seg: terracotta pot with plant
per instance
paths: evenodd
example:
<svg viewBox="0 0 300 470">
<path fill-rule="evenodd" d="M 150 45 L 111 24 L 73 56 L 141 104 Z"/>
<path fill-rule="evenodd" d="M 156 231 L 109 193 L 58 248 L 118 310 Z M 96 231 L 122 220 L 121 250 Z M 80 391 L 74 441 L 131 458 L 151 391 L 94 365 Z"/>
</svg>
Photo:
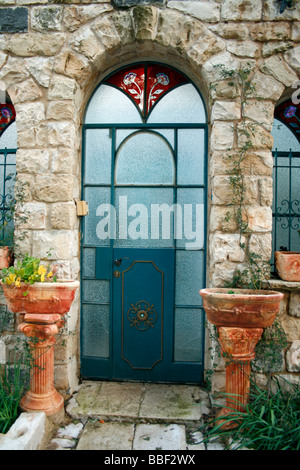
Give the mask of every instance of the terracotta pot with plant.
<svg viewBox="0 0 300 470">
<path fill-rule="evenodd" d="M 56 341 L 55 336 L 64 324 L 64 315 L 69 311 L 79 285 L 79 281 L 56 280 L 55 271 L 51 266 L 41 263 L 40 259 L 26 255 L 23 260 L 18 260 L 15 265 L 2 270 L 1 283 L 8 308 L 12 312 L 23 315 L 23 320 L 18 329 L 28 337 L 33 359 L 33 366 L 31 376 L 30 389 L 21 400 L 20 405 L 24 411 L 44 411 L 46 415 L 54 415 L 63 408 L 64 401 L 62 395 L 54 388 L 54 346 Z"/>
<path fill-rule="evenodd" d="M 280 251 L 275 251 L 275 262 L 276 270 L 280 278 L 283 280 L 291 282 L 300 282 L 300 251 L 289 251 L 284 247 L 280 247 Z M 300 230 L 298 230 L 299 236 L 300 239 Z"/>
</svg>

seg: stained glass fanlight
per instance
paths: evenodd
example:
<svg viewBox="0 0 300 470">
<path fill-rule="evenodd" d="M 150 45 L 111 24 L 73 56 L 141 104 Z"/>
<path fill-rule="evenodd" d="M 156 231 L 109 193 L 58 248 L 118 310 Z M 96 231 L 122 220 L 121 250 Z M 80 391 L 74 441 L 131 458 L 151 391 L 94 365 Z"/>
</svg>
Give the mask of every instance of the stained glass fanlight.
<svg viewBox="0 0 300 470">
<path fill-rule="evenodd" d="M 121 90 L 132 100 L 138 109 L 141 115 L 143 120 L 146 120 L 153 107 L 162 96 L 172 89 L 188 82 L 187 78 L 177 71 L 165 66 L 157 64 L 138 64 L 129 68 L 125 68 L 111 76 L 104 82 Z"/>
<path fill-rule="evenodd" d="M 276 107 L 274 117 L 282 122 L 284 122 L 286 125 L 292 132 L 300 143 L 300 104 L 297 104 L 290 99 L 285 101 Z"/>
<path fill-rule="evenodd" d="M 15 119 L 16 115 L 15 110 L 13 105 L 9 103 L 1 103 L 0 106 L 0 137 L 7 128 Z"/>
</svg>

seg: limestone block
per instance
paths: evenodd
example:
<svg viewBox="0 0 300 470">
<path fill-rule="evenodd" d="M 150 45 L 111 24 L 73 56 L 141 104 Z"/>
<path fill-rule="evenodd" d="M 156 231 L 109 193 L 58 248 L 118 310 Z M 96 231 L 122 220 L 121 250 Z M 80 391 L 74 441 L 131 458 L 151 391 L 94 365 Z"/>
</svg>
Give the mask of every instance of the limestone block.
<svg viewBox="0 0 300 470">
<path fill-rule="evenodd" d="M 242 269 L 242 266 L 237 263 L 229 261 L 214 264 L 210 271 L 209 277 L 210 279 L 210 284 L 215 287 L 224 287 L 225 284 L 232 281 L 234 275 L 237 269 Z"/>
<path fill-rule="evenodd" d="M 212 181 L 212 204 L 230 205 L 233 200 L 234 189 L 231 185 L 231 180 L 230 176 L 220 176 L 216 175 Z M 254 204 L 258 202 L 258 178 L 245 176 L 244 181 L 244 197 L 248 204 Z"/>
<path fill-rule="evenodd" d="M 295 293 L 291 293 L 290 297 L 289 308 L 288 312 L 291 316 L 300 318 L 300 294 Z"/>
<path fill-rule="evenodd" d="M 124 11 L 118 10 L 120 11 L 114 11 L 111 17 L 115 27 L 120 39 L 120 43 L 123 45 L 130 43 L 134 40 L 134 32 L 132 22 L 132 18 L 130 14 L 130 11 Z"/>
<path fill-rule="evenodd" d="M 45 123 L 41 123 L 24 130 L 19 130 L 17 136 L 18 148 L 34 148 L 32 147 L 43 148 L 48 147 L 48 128 Z"/>
<path fill-rule="evenodd" d="M 27 58 L 24 60 L 26 68 L 35 79 L 40 85 L 47 88 L 49 86 L 51 73 L 53 68 L 53 58 L 43 57 L 33 57 L 31 58 Z"/>
<path fill-rule="evenodd" d="M 202 21 L 209 22 L 218 22 L 220 19 L 220 6 L 217 2 L 209 0 L 204 0 L 200 2 L 190 1 L 179 1 L 169 0 L 167 4 L 168 8 L 173 8 L 183 12 L 196 18 Z"/>
<path fill-rule="evenodd" d="M 101 56 L 105 51 L 104 46 L 100 43 L 95 35 L 92 31 L 89 26 L 83 26 L 78 30 L 74 36 L 70 39 L 69 43 L 72 48 L 76 51 L 85 56 L 90 60 L 94 62 L 99 60 L 99 56 Z"/>
<path fill-rule="evenodd" d="M 298 47 L 295 47 L 291 50 L 285 53 L 284 57 L 285 59 L 288 63 L 298 74 L 300 77 L 300 46 L 296 46 Z"/>
<path fill-rule="evenodd" d="M 39 55 L 46 56 L 52 56 L 58 53 L 64 43 L 65 37 L 64 33 L 25 33 L 23 34 L 13 35 L 9 37 L 7 42 L 6 49 L 11 52 L 17 56 L 27 57 Z"/>
<path fill-rule="evenodd" d="M 266 233 L 268 234 L 253 234 L 250 236 L 249 243 L 249 248 L 250 252 L 253 252 L 261 256 L 263 260 L 268 261 L 271 259 L 272 251 L 272 237 L 270 233 Z"/>
<path fill-rule="evenodd" d="M 296 20 L 300 21 L 300 7 L 299 2 L 294 2 L 294 6 L 291 8 L 286 8 L 284 12 L 280 14 L 280 3 L 272 0 L 265 0 L 263 7 L 263 20 L 266 21 L 270 20 L 272 21 L 277 20 L 275 21 Z"/>
<path fill-rule="evenodd" d="M 216 205 L 212 205 L 210 213 L 209 222 L 210 232 L 220 231 L 224 232 L 228 232 L 237 231 L 238 229 L 236 221 L 235 221 L 233 208 L 223 205 L 225 206 Z"/>
<path fill-rule="evenodd" d="M 78 86 L 75 80 L 71 78 L 66 77 L 62 75 L 53 75 L 49 84 L 48 97 L 49 100 L 73 100 Z"/>
<path fill-rule="evenodd" d="M 58 203 L 52 205 L 50 218 L 51 222 L 51 227 L 54 229 L 74 229 L 76 222 L 77 218 L 76 213 L 76 205 L 72 202 L 67 203 Z"/>
<path fill-rule="evenodd" d="M 238 71 L 239 67 L 239 61 L 235 58 L 227 51 L 219 54 L 209 59 L 203 66 L 203 75 L 205 80 L 209 83 L 217 82 L 222 80 L 222 72 L 220 66 L 224 66 L 225 70 L 229 70 Z"/>
<path fill-rule="evenodd" d="M 50 146 L 57 147 L 63 146 L 66 147 L 74 147 L 76 144 L 76 139 L 75 135 L 76 135 L 75 127 L 73 123 L 68 121 L 59 121 L 55 122 L 48 122 L 48 141 Z"/>
<path fill-rule="evenodd" d="M 16 119 L 17 131 L 31 128 L 45 119 L 45 108 L 43 102 L 28 102 L 24 103 L 18 103 L 15 105 L 16 115 Z"/>
<path fill-rule="evenodd" d="M 239 119 L 241 116 L 241 109 L 240 111 L 241 106 L 240 103 L 236 102 L 220 101 L 216 101 L 213 106 L 212 111 L 212 115 L 211 117 L 212 121 L 219 120 L 232 120 Z"/>
<path fill-rule="evenodd" d="M 210 26 L 210 30 L 216 32 L 221 36 L 226 39 L 231 39 L 244 40 L 247 38 L 248 34 L 248 29 L 245 25 L 241 24 L 240 24 L 238 28 L 236 27 L 236 23 L 219 23 L 216 25 Z"/>
<path fill-rule="evenodd" d="M 253 40 L 265 42 L 272 41 L 282 41 L 290 39 L 290 25 L 285 22 L 276 23 L 268 22 L 260 22 L 262 23 L 257 23 L 249 25 L 249 31 L 250 35 Z"/>
<path fill-rule="evenodd" d="M 47 119 L 60 120 L 75 120 L 76 118 L 76 110 L 74 104 L 74 102 L 70 100 L 69 101 L 65 100 L 56 100 L 58 101 L 53 101 L 49 102 L 47 109 L 46 116 Z"/>
<path fill-rule="evenodd" d="M 62 25 L 63 7 L 55 5 L 50 5 L 52 6 L 32 7 L 31 12 L 31 29 L 37 31 L 59 31 L 62 29 Z"/>
<path fill-rule="evenodd" d="M 265 57 L 284 52 L 292 48 L 293 48 L 294 45 L 292 41 L 274 41 L 262 45 L 262 56 Z"/>
<path fill-rule="evenodd" d="M 192 60 L 198 64 L 202 64 L 206 62 L 209 58 L 217 54 L 222 51 L 225 47 L 224 42 L 217 37 L 213 35 L 208 31 L 205 31 L 200 39 L 197 40 L 197 41 L 188 52 L 187 54 Z"/>
<path fill-rule="evenodd" d="M 262 125 L 266 129 L 271 132 L 274 118 L 274 105 L 272 101 L 268 101 L 262 100 L 260 101 L 256 99 L 252 100 L 250 99 L 244 104 L 243 111 L 243 116 L 251 119 Z"/>
<path fill-rule="evenodd" d="M 17 151 L 16 160 L 16 164 L 17 172 L 27 173 L 32 174 L 36 174 L 43 173 L 47 171 L 49 166 L 49 151 L 41 149 L 23 149 L 19 148 Z"/>
<path fill-rule="evenodd" d="M 69 230 L 52 230 L 50 231 L 33 231 L 32 248 L 34 255 L 42 259 L 55 260 L 69 260 L 74 256 L 78 255 L 78 232 Z"/>
<path fill-rule="evenodd" d="M 261 19 L 262 11 L 262 4 L 261 0 L 258 0 L 254 2 L 251 0 L 223 0 L 221 6 L 221 20 L 227 21 L 231 21 L 235 20 L 239 21 L 243 20 L 252 21 L 257 21 Z"/>
<path fill-rule="evenodd" d="M 267 177 L 259 179 L 259 186 L 260 204 L 263 206 L 272 206 L 273 194 L 273 179 L 270 177 Z"/>
<path fill-rule="evenodd" d="M 55 175 L 48 174 L 44 175 L 37 175 L 33 189 L 33 194 L 34 198 L 38 201 L 45 202 L 65 202 L 73 200 L 73 195 L 74 179 L 72 176 L 64 175 Z"/>
<path fill-rule="evenodd" d="M 261 126 L 253 122 L 249 121 L 243 121 L 243 123 L 238 125 L 237 129 L 238 141 L 238 146 L 242 147 L 249 141 L 251 141 L 252 147 L 254 149 L 272 149 L 273 145 L 273 138 L 270 132 L 269 132 Z"/>
<path fill-rule="evenodd" d="M 21 102 L 29 101 L 41 98 L 43 94 L 40 88 L 36 84 L 34 80 L 31 78 L 20 83 L 14 85 L 8 89 L 9 96 L 14 104 Z"/>
<path fill-rule="evenodd" d="M 54 66 L 54 71 L 61 75 L 65 75 L 68 77 L 76 79 L 78 84 L 82 84 L 91 76 L 92 72 L 91 66 L 89 61 L 86 57 L 71 50 L 67 49 L 62 51 L 55 59 Z"/>
<path fill-rule="evenodd" d="M 91 28 L 95 33 L 105 47 L 106 49 L 110 49 L 120 44 L 120 39 L 114 24 L 110 17 L 107 14 L 106 16 L 102 16 L 96 20 L 91 24 Z"/>
<path fill-rule="evenodd" d="M 248 222 L 249 230 L 255 232 L 272 232 L 272 210 L 270 207 L 254 206 L 252 207 L 248 207 L 247 210 Z"/>
<path fill-rule="evenodd" d="M 204 27 L 201 23 L 174 10 L 162 10 L 159 15 L 157 23 L 157 31 L 155 39 L 156 41 L 165 46 L 170 46 L 181 51 L 183 50 L 187 50 L 199 39 L 207 33 Z"/>
<path fill-rule="evenodd" d="M 260 68 L 261 72 L 272 75 L 275 79 L 287 86 L 291 86 L 294 82 L 298 80 L 298 76 L 288 64 L 281 58 L 277 54 L 264 61 Z"/>
<path fill-rule="evenodd" d="M 157 13 L 157 8 L 150 6 L 145 6 L 136 6 L 133 10 L 133 25 L 135 32 L 136 39 L 141 40 L 154 39 L 156 33 Z"/>
<path fill-rule="evenodd" d="M 46 229 L 47 206 L 46 204 L 34 202 L 29 202 L 22 205 L 20 216 L 25 218 L 25 221 L 21 222 L 20 224 L 16 224 L 19 228 L 39 230 L 40 229 Z"/>
<path fill-rule="evenodd" d="M 0 450 L 38 450 L 39 447 L 44 437 L 46 429 L 46 416 L 44 412 L 35 412 L 31 413 L 27 412 L 26 413 L 22 413 L 9 430 L 0 441 Z"/>
<path fill-rule="evenodd" d="M 255 87 L 255 91 L 254 93 L 256 97 L 261 98 L 268 100 L 277 101 L 281 96 L 285 88 L 285 87 L 280 81 L 276 80 L 273 76 L 266 74 L 257 71 L 254 76 L 252 82 Z"/>
<path fill-rule="evenodd" d="M 102 15 L 102 13 L 113 10 L 112 6 L 107 2 L 105 3 L 101 3 L 97 5 L 93 4 L 89 5 L 65 5 L 64 10 L 63 24 L 67 30 L 73 32 L 87 22 Z"/>
<path fill-rule="evenodd" d="M 217 121 L 213 123 L 211 135 L 211 150 L 227 150 L 233 146 L 234 138 L 234 125 L 226 122 Z"/>
<path fill-rule="evenodd" d="M 227 50 L 232 53 L 238 56 L 243 57 L 256 58 L 258 57 L 260 52 L 259 50 L 259 46 L 255 43 L 251 41 L 231 41 L 227 43 Z"/>
<path fill-rule="evenodd" d="M 300 340 L 295 340 L 291 345 L 286 354 L 286 358 L 287 370 L 290 372 L 300 372 Z"/>
<path fill-rule="evenodd" d="M 291 39 L 296 42 L 299 42 L 300 40 L 300 23 L 298 22 L 296 22 L 292 24 L 292 28 Z"/>
<path fill-rule="evenodd" d="M 219 263 L 227 261 L 236 262 L 243 262 L 245 257 L 244 251 L 240 245 L 245 243 L 245 237 L 242 237 L 238 234 L 226 234 L 216 233 L 210 237 L 210 247 L 211 263 Z"/>
<path fill-rule="evenodd" d="M 285 315 L 281 321 L 281 324 L 286 334 L 287 338 L 288 341 L 291 342 L 298 341 L 300 337 L 300 322 L 299 318 L 292 317 L 289 315 Z"/>
<path fill-rule="evenodd" d="M 50 153 L 51 159 L 51 171 L 54 173 L 67 174 L 71 175 L 73 174 L 75 175 L 77 171 L 78 163 L 75 158 L 73 151 L 69 148 L 59 147 L 54 149 L 51 149 Z"/>
<path fill-rule="evenodd" d="M 0 71 L 0 80 L 2 80 L 6 86 L 7 89 L 14 84 L 24 80 L 29 77 L 29 73 L 24 67 L 22 59 L 15 57 L 11 57 L 9 56 L 7 61 Z"/>
</svg>

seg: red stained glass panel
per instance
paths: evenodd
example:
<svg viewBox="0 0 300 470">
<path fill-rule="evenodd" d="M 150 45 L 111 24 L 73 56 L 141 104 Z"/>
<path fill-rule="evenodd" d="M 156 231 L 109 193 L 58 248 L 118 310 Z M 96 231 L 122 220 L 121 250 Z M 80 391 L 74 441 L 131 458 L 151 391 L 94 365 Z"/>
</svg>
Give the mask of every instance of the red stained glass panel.
<svg viewBox="0 0 300 470">
<path fill-rule="evenodd" d="M 5 103 L 1 103 L 3 104 L 0 104 L 0 135 L 2 134 L 11 122 L 15 120 L 16 115 L 14 107 L 12 104 Z"/>
<path fill-rule="evenodd" d="M 185 76 L 174 70 L 166 66 L 155 64 L 142 64 L 135 67 L 126 68 L 109 77 L 105 82 L 123 90 L 135 103 L 139 109 L 143 118 L 146 119 L 153 106 L 166 92 L 175 87 L 188 82 Z"/>
<path fill-rule="evenodd" d="M 290 99 L 276 107 L 274 117 L 284 122 L 297 138 L 300 143 L 300 104 L 296 104 Z"/>
</svg>

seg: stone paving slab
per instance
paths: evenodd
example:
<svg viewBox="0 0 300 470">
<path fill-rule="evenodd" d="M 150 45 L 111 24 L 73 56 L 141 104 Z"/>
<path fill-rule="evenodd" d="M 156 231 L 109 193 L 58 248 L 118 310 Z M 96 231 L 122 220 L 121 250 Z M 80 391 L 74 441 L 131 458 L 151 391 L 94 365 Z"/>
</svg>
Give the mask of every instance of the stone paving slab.
<svg viewBox="0 0 300 470">
<path fill-rule="evenodd" d="M 200 392 L 199 387 L 195 386 L 182 385 L 152 384 L 146 384 L 144 397 L 141 402 L 141 406 L 139 414 L 139 418 L 147 418 L 168 420 L 169 422 L 173 420 L 176 422 L 190 420 L 198 421 L 201 417 Z"/>
<path fill-rule="evenodd" d="M 132 450 L 132 445 L 134 433 L 134 423 L 116 422 L 108 422 L 104 423 L 97 421 L 89 420 L 86 425 L 77 445 L 77 450 Z"/>
<path fill-rule="evenodd" d="M 136 426 L 133 444 L 133 450 L 186 450 L 187 447 L 185 426 L 176 424 L 140 424 Z"/>
</svg>

